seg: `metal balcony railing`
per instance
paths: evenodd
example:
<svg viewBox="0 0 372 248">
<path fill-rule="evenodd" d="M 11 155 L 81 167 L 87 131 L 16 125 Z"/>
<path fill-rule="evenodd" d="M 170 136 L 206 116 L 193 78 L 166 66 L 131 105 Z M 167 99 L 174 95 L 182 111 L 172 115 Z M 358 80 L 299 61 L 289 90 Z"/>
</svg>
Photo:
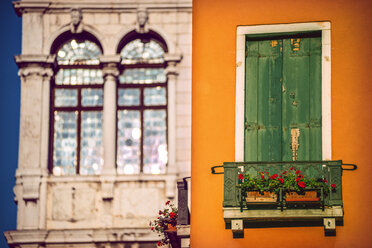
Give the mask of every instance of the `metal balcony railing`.
<svg viewBox="0 0 372 248">
<path fill-rule="evenodd" d="M 279 173 L 286 170 L 289 171 L 292 166 L 300 170 L 304 176 L 315 178 L 326 178 L 330 185 L 333 184 L 337 185 L 337 190 L 331 192 L 324 197 L 324 206 L 343 206 L 342 197 L 342 170 L 355 170 L 357 167 L 353 164 L 343 164 L 341 160 L 334 161 L 286 161 L 264 162 L 224 162 L 222 166 L 216 166 L 212 167 L 212 174 L 224 174 L 224 196 L 223 207 L 241 207 L 241 195 L 239 187 L 236 187 L 239 181 L 238 176 L 241 173 L 256 176 L 262 171 L 269 172 L 270 174 Z M 223 167 L 223 172 L 218 172 L 215 170 L 219 167 Z M 349 166 L 352 168 L 345 168 L 345 166 Z"/>
<path fill-rule="evenodd" d="M 297 224 L 301 227 L 306 219 L 306 225 L 309 225 L 309 221 L 324 224 L 326 234 L 335 235 L 336 222 L 342 223 L 343 217 L 342 182 L 342 175 L 344 170 L 354 170 L 358 167 L 353 164 L 345 164 L 340 160 L 334 161 L 285 161 L 263 162 L 224 162 L 223 165 L 212 167 L 212 174 L 224 174 L 224 191 L 223 210 L 226 229 L 232 229 L 234 238 L 244 238 L 244 228 L 255 226 L 261 223 L 262 227 L 275 226 L 283 226 Z M 330 188 L 333 183 L 337 186 L 336 190 L 330 190 L 328 194 L 323 194 L 323 188 L 319 189 L 320 197 L 320 202 L 314 205 L 302 204 L 291 206 L 284 202 L 283 189 L 279 189 L 279 194 L 278 201 L 269 206 L 265 204 L 257 204 L 257 206 L 248 205 L 245 201 L 241 193 L 241 187 L 239 187 L 239 174 L 247 174 L 253 177 L 258 176 L 260 172 L 268 172 L 272 175 L 276 173 L 278 174 L 284 171 L 290 171 L 291 166 L 301 171 L 302 176 L 309 178 L 326 179 Z"/>
</svg>

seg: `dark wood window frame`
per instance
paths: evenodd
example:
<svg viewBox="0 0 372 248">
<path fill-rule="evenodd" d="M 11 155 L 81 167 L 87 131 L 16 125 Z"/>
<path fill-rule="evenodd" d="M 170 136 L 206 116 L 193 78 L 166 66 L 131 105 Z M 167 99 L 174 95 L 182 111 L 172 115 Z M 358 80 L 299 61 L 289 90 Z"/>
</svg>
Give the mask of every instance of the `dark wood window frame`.
<svg viewBox="0 0 372 248">
<path fill-rule="evenodd" d="M 103 106 L 82 106 L 82 95 L 81 93 L 83 89 L 102 89 L 103 91 L 104 84 L 95 84 L 73 85 L 56 84 L 54 79 L 51 84 L 50 109 L 50 132 L 49 145 L 49 164 L 48 168 L 50 174 L 53 174 L 54 162 L 53 163 L 54 145 L 54 126 L 55 122 L 54 118 L 54 114 L 56 111 L 67 112 L 77 112 L 77 118 L 76 122 L 77 127 L 76 131 L 77 135 L 76 140 L 77 144 L 76 151 L 76 159 L 77 161 L 74 175 L 79 175 L 80 173 L 81 133 L 81 116 L 82 112 L 87 111 L 103 111 Z M 55 106 L 55 89 L 77 89 L 77 106 L 59 107 Z M 100 69 L 99 65 L 59 65 L 58 70 L 65 69 Z M 56 76 L 58 72 L 57 70 Z"/>
<path fill-rule="evenodd" d="M 143 150 L 144 146 L 144 118 L 143 118 L 145 110 L 165 110 L 166 114 L 166 132 L 167 148 L 168 146 L 168 81 L 166 78 L 165 82 L 143 83 L 118 83 L 117 92 L 117 110 L 116 133 L 116 153 L 118 150 L 118 146 L 117 142 L 118 138 L 118 112 L 124 110 L 136 110 L 140 112 L 141 129 L 140 144 L 140 174 L 144 173 L 143 172 L 144 164 L 144 154 Z M 165 105 L 150 105 L 148 106 L 144 104 L 144 90 L 147 88 L 154 88 L 160 86 L 165 87 L 166 91 L 166 101 Z M 140 89 L 140 101 L 139 105 L 135 106 L 125 106 L 119 105 L 119 90 L 122 89 Z M 132 64 L 124 65 L 121 69 L 121 74 L 126 69 L 130 69 L 134 68 L 138 69 L 161 68 L 166 69 L 166 63 L 148 64 L 150 63 L 138 63 L 136 64 Z M 117 154 L 116 159 L 117 161 Z"/>
</svg>

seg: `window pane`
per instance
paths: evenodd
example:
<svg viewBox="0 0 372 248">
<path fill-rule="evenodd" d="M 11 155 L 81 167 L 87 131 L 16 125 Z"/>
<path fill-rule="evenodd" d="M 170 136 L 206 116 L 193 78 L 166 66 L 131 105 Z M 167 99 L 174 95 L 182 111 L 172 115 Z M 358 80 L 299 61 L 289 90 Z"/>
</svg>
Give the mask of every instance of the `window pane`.
<svg viewBox="0 0 372 248">
<path fill-rule="evenodd" d="M 154 40 L 150 40 L 150 41 L 145 43 L 140 40 L 141 39 L 137 39 L 130 42 L 123 48 L 121 52 L 122 62 L 126 64 L 130 64 L 142 62 L 151 63 L 160 63 L 164 62 L 163 55 L 164 57 L 164 51 L 160 44 Z"/>
<path fill-rule="evenodd" d="M 101 170 L 103 163 L 103 157 L 102 134 L 102 111 L 85 111 L 81 113 L 81 142 L 80 165 L 80 174 L 86 175 L 99 174 Z"/>
<path fill-rule="evenodd" d="M 148 106 L 153 105 L 165 105 L 166 103 L 166 88 L 164 87 L 153 87 L 149 88 L 145 88 L 144 91 L 144 104 Z"/>
<path fill-rule="evenodd" d="M 131 69 L 125 69 L 121 75 L 120 74 L 119 79 L 120 83 L 137 84 L 145 84 L 158 83 L 162 83 L 166 82 L 166 77 L 165 73 L 164 68 L 135 68 Z"/>
<path fill-rule="evenodd" d="M 140 103 L 140 90 L 138 89 L 119 89 L 119 91 L 118 102 L 119 106 L 138 106 Z"/>
<path fill-rule="evenodd" d="M 138 174 L 140 171 L 140 156 L 141 152 L 140 148 L 141 130 L 141 126 L 140 111 L 132 111 L 124 110 L 122 111 L 118 111 L 118 119 L 117 148 L 118 146 L 117 155 L 117 169 L 119 174 Z"/>
<path fill-rule="evenodd" d="M 77 112 L 68 112 L 54 111 L 54 124 L 53 165 L 53 175 L 68 175 L 76 173 L 77 156 L 76 152 L 77 146 Z"/>
<path fill-rule="evenodd" d="M 102 106 L 103 104 L 103 90 L 101 89 L 82 89 L 82 106 Z"/>
<path fill-rule="evenodd" d="M 57 107 L 62 107 L 77 106 L 77 101 L 78 103 L 77 96 L 77 90 L 75 89 L 55 89 L 55 99 L 54 105 Z"/>
<path fill-rule="evenodd" d="M 56 84 L 59 85 L 78 85 L 99 84 L 103 84 L 104 80 L 103 81 L 102 71 L 98 69 L 61 69 L 57 72 L 56 79 Z"/>
<path fill-rule="evenodd" d="M 83 41 L 77 41 L 73 39 L 64 44 L 57 53 L 57 58 L 58 64 L 63 65 L 79 65 L 86 64 L 84 65 L 95 64 L 99 64 L 99 56 L 101 52 L 100 48 L 96 44 L 92 42 L 87 40 Z"/>
<path fill-rule="evenodd" d="M 165 173 L 165 170 L 168 159 L 167 145 L 166 132 L 166 110 L 144 110 L 144 145 L 143 149 L 144 155 L 144 173 L 155 174 Z"/>
</svg>

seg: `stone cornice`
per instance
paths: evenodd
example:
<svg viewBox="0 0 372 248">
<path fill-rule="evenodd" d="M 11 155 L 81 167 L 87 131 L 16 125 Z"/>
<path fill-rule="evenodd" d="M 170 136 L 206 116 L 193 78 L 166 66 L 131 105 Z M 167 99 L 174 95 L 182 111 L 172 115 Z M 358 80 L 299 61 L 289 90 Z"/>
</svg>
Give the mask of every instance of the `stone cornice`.
<svg viewBox="0 0 372 248">
<path fill-rule="evenodd" d="M 145 1 L 141 1 L 127 0 L 122 2 L 112 1 L 101 1 L 97 0 L 85 1 L 84 2 L 80 1 L 29 1 L 25 0 L 13 2 L 14 9 L 19 17 L 24 13 L 31 12 L 63 12 L 70 11 L 71 8 L 80 8 L 84 12 L 115 12 L 136 11 L 139 7 L 148 9 L 152 11 L 159 10 L 171 10 L 169 9 L 192 11 L 192 0 L 184 0 L 180 1 L 172 0 L 168 0 L 163 2 L 158 0 L 158 1 L 151 0 Z"/>
</svg>

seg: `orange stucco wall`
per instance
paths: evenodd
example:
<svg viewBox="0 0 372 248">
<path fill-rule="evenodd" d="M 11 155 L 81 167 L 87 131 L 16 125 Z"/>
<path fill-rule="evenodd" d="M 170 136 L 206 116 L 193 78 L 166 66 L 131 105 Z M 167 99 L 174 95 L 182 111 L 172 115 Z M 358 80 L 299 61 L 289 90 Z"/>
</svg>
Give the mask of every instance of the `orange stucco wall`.
<svg viewBox="0 0 372 248">
<path fill-rule="evenodd" d="M 193 4 L 193 29 L 192 140 L 192 195 L 191 248 L 229 247 L 372 247 L 372 89 L 372 0 L 335 0 L 331 1 L 321 0 L 284 0 L 280 1 L 266 0 L 195 0 Z M 332 65 L 332 159 L 341 159 L 345 162 L 356 163 L 359 167 L 357 171 L 343 173 L 344 226 L 337 226 L 337 237 L 325 237 L 323 227 L 301 227 L 246 229 L 244 239 L 232 239 L 232 230 L 225 230 L 222 210 L 223 192 L 223 175 L 211 175 L 211 166 L 220 165 L 225 161 L 234 161 L 235 91 L 236 29 L 238 25 L 251 25 L 308 22 L 315 21 L 331 21 Z"/>
</svg>

